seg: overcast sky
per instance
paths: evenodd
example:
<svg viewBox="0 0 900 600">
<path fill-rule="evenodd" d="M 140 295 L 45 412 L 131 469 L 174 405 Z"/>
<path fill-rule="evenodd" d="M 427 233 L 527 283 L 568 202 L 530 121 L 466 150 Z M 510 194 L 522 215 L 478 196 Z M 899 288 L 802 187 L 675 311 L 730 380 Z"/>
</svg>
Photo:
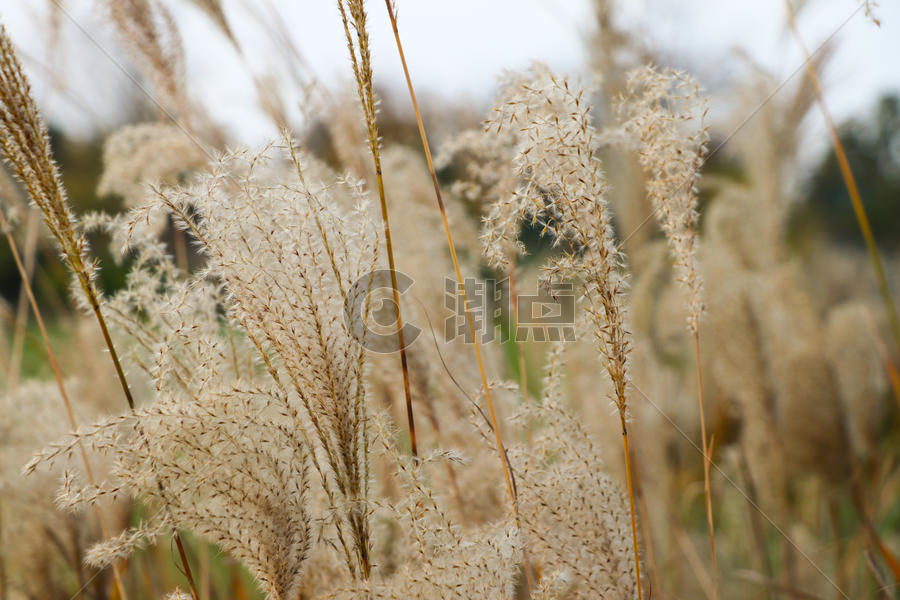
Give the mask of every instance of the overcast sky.
<svg viewBox="0 0 900 600">
<path fill-rule="evenodd" d="M 523 68 L 536 59 L 562 71 L 579 72 L 587 60 L 583 40 L 592 31 L 589 0 L 398 0 L 401 32 L 413 77 L 421 94 L 468 101 L 479 107 L 488 104 L 498 74 L 505 68 Z M 53 120 L 79 135 L 118 118 L 122 96 L 134 92 L 134 84 L 108 55 L 121 56 L 94 0 L 68 0 L 58 53 L 47 55 L 45 3 L 56 0 L 0 0 L 0 19 L 28 57 L 26 62 L 40 99 Z M 746 53 L 782 80 L 801 66 L 801 56 L 792 38 L 786 35 L 783 0 L 627 0 L 620 17 L 678 66 L 688 68 L 711 88 L 738 76 L 738 52 Z M 808 46 L 813 48 L 839 28 L 837 51 L 824 79 L 833 111 L 841 118 L 867 110 L 881 93 L 900 90 L 900 2 L 889 0 L 875 10 L 883 25 L 877 29 L 852 0 L 811 0 L 801 15 L 801 27 Z M 278 42 L 268 38 L 272 28 L 259 22 L 272 16 L 260 8 L 270 2 L 278 6 L 279 18 L 309 63 L 315 78 L 332 87 L 347 79 L 349 67 L 334 0 L 225 0 L 226 10 L 255 72 L 279 75 L 274 57 Z M 205 100 L 216 120 L 227 124 L 236 138 L 249 142 L 261 141 L 274 133 L 254 107 L 255 93 L 247 69 L 202 14 L 182 1 L 168 1 L 180 26 L 187 52 L 190 93 Z M 403 81 L 383 2 L 370 0 L 369 7 L 376 79 L 380 86 L 402 90 Z M 66 74 L 67 92 L 54 91 L 46 85 L 50 71 Z"/>
</svg>

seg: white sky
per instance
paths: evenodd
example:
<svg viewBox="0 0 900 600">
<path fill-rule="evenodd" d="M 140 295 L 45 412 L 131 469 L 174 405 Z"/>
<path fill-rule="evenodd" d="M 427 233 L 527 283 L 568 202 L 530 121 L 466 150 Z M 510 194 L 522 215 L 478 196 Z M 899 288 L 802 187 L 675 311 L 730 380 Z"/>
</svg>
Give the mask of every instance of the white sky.
<svg viewBox="0 0 900 600">
<path fill-rule="evenodd" d="M 564 71 L 580 71 L 586 59 L 583 40 L 592 28 L 589 0 L 398 0 L 401 32 L 414 82 L 420 95 L 470 101 L 480 108 L 488 103 L 498 74 L 505 68 L 523 68 L 536 59 Z M 736 50 L 748 54 L 783 80 L 802 64 L 799 51 L 785 29 L 783 0 L 626 0 L 621 17 L 652 46 L 666 52 L 675 65 L 689 69 L 710 88 L 740 74 Z M 25 61 L 40 99 L 53 120 L 77 135 L 116 120 L 123 94 L 135 93 L 134 85 L 99 47 L 121 57 L 95 0 L 66 0 L 67 11 L 93 39 L 65 19 L 59 53 L 47 55 L 45 0 L 0 0 L 0 19 L 31 60 Z M 216 120 L 227 124 L 237 140 L 258 143 L 275 133 L 254 106 L 255 92 L 246 68 L 202 14 L 182 0 L 165 0 L 173 9 L 185 40 L 190 94 L 203 99 Z M 270 28 L 259 23 L 260 6 L 269 2 L 279 7 L 280 19 L 320 80 L 331 87 L 348 78 L 349 64 L 334 0 L 225 0 L 226 10 L 257 74 L 278 68 L 277 40 L 268 39 Z M 883 25 L 877 29 L 859 10 L 839 33 L 837 51 L 825 77 L 829 101 L 839 120 L 869 109 L 880 93 L 900 90 L 900 1 L 887 0 L 875 10 Z M 405 89 L 382 0 L 368 0 L 376 84 L 399 91 Z M 839 27 L 856 9 L 855 0 L 811 0 L 799 19 L 807 45 L 812 49 Z M 53 72 L 66 74 L 69 92 L 50 91 L 47 65 L 53 65 Z"/>
</svg>

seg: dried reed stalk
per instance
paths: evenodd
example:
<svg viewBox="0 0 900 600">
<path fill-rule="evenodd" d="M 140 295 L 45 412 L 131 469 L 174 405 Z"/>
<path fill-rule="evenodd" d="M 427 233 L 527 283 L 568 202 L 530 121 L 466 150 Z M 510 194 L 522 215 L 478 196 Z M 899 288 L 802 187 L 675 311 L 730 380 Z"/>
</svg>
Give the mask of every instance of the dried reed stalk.
<svg viewBox="0 0 900 600">
<path fill-rule="evenodd" d="M 442 223 L 467 324 L 473 343 L 473 350 L 478 368 L 496 446 L 503 472 L 504 478 L 516 525 L 521 526 L 516 492 L 492 401 L 477 337 L 469 310 L 463 282 L 446 212 L 437 178 L 427 137 L 424 127 L 399 34 L 395 8 L 390 0 L 384 0 L 390 20 L 398 53 L 402 66 L 422 145 L 434 189 L 437 205 L 440 212 Z M 526 583 L 529 595 L 534 586 L 533 576 L 527 560 L 527 553 L 523 549 Z"/>
<path fill-rule="evenodd" d="M 699 328 L 702 315 L 705 309 L 702 297 L 702 283 L 698 268 L 697 251 L 697 232 L 698 206 L 696 185 L 705 156 L 708 131 L 704 123 L 708 110 L 705 99 L 700 96 L 698 83 L 685 74 L 670 70 L 657 71 L 654 67 L 644 67 L 631 72 L 626 83 L 627 97 L 620 102 L 619 111 L 626 118 L 622 129 L 639 144 L 639 161 L 647 176 L 646 188 L 658 222 L 666 237 L 675 268 L 677 282 L 685 289 L 688 299 L 686 310 L 688 330 L 693 338 L 698 408 L 702 443 L 705 505 L 711 560 L 713 598 L 718 599 L 718 582 L 710 480 L 711 442 L 707 435 L 704 403 Z M 694 129 L 685 131 L 683 123 L 697 123 Z"/>
<path fill-rule="evenodd" d="M 707 438 L 703 396 L 703 387 L 700 352 L 699 328 L 693 332 L 695 355 L 698 406 L 702 441 L 704 484 L 705 507 L 710 551 L 714 598 L 718 600 L 718 577 L 715 545 L 714 526 L 710 480 L 709 476 L 711 463 L 712 440 Z"/>
<path fill-rule="evenodd" d="M 366 15 L 363 0 L 338 0 L 338 5 L 356 82 L 358 96 L 364 113 L 369 149 L 373 159 L 389 268 L 401 365 L 409 435 L 412 455 L 418 457 L 417 444 L 405 340 L 403 334 L 403 327 L 388 211 L 382 172 L 379 137 L 376 120 L 376 103 L 374 95 L 371 60 L 366 23 Z M 351 32 L 351 22 L 356 34 L 356 43 Z"/>
<path fill-rule="evenodd" d="M 808 49 L 803 40 L 798 28 L 793 7 L 790 0 L 785 0 L 788 24 L 804 56 L 807 79 L 823 117 L 845 186 L 848 192 L 857 222 L 865 242 L 868 255 L 873 268 L 893 337 L 898 350 L 900 352 L 900 322 L 866 212 L 851 168 L 831 114 L 825 101 L 821 85 Z M 854 468 L 853 485 L 853 499 L 864 524 L 869 540 L 888 565 L 895 579 L 900 582 L 900 562 L 880 539 L 872 523 L 865 506 L 858 470 L 851 455 L 851 464 Z"/>
</svg>

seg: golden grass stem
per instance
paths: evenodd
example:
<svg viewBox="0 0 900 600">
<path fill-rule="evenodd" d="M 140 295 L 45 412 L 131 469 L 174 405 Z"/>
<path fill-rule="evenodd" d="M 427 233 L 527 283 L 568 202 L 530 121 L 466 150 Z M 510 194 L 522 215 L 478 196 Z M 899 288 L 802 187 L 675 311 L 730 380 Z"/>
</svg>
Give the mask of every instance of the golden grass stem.
<svg viewBox="0 0 900 600">
<path fill-rule="evenodd" d="M 713 591 L 714 600 L 718 600 L 718 579 L 715 543 L 710 480 L 709 476 L 711 460 L 710 456 L 712 441 L 707 438 L 704 407 L 701 363 L 699 329 L 695 329 L 693 335 L 695 354 L 697 387 L 698 391 L 698 404 L 702 441 L 705 505 L 710 549 Z"/>
<path fill-rule="evenodd" d="M 874 319 L 868 309 L 864 311 L 865 321 L 871 337 L 879 354 L 884 369 L 888 376 L 894 398 L 900 408 L 900 374 L 895 367 L 883 342 L 878 333 Z"/>
<path fill-rule="evenodd" d="M 409 378 L 408 362 L 403 333 L 403 323 L 400 306 L 397 280 L 386 199 L 381 166 L 380 157 L 377 151 L 373 151 L 373 158 L 375 166 L 378 192 L 389 266 L 392 294 L 395 311 L 395 324 L 397 328 L 397 336 L 399 348 L 409 437 L 412 456 L 417 460 L 418 456 L 414 416 Z"/>
<path fill-rule="evenodd" d="M 642 536 L 644 540 L 644 546 L 651 588 L 650 593 L 654 589 L 660 589 L 658 572 L 648 516 L 649 512 L 647 507 L 640 473 L 641 471 L 636 456 L 631 456 L 631 463 L 633 470 L 635 495 L 637 502 L 638 517 L 640 521 Z"/>
<path fill-rule="evenodd" d="M 2 228 L 21 279 L 23 292 L 26 296 L 37 323 L 50 366 L 65 409 L 69 425 L 73 431 L 77 430 L 77 425 L 71 403 L 63 381 L 62 374 L 52 349 L 44 321 L 31 286 L 28 271 L 19 253 L 8 222 L 2 210 L 0 210 L 0 228 Z M 113 563 L 113 569 L 114 581 L 120 597 L 124 600 L 128 598 L 122 578 L 120 565 L 118 561 Z M 78 445 L 80 455 L 88 482 L 93 485 L 95 480 L 84 445 L 79 440 Z M 99 506 L 95 506 L 101 533 L 105 539 L 109 537 L 109 530 L 103 512 Z"/>
<path fill-rule="evenodd" d="M 835 153 L 841 175 L 850 198 L 855 217 L 864 240 L 869 258 L 872 265 L 896 347 L 900 352 L 900 322 L 867 215 L 853 173 L 833 119 L 825 101 L 821 85 L 809 52 L 800 34 L 790 0 L 785 0 L 789 26 L 804 55 L 806 75 L 821 113 L 825 122 L 831 144 Z"/>
<path fill-rule="evenodd" d="M 188 582 L 192 600 L 199 600 L 199 596 L 197 591 L 196 586 L 189 564 L 188 558 L 179 534 L 176 529 L 173 534 L 173 538 L 175 542 L 179 557 L 184 569 L 184 574 Z"/>
<path fill-rule="evenodd" d="M 480 376 L 497 449 L 503 469 L 504 477 L 516 520 L 518 522 L 518 509 L 510 472 L 505 456 L 505 450 L 501 437 L 492 401 L 473 321 L 469 311 L 463 282 L 446 212 L 435 171 L 429 145 L 405 58 L 394 12 L 390 0 L 385 0 L 393 31 L 396 45 L 404 73 L 430 175 L 432 180 L 437 203 L 440 213 L 466 320 L 473 343 L 473 349 Z"/>
<path fill-rule="evenodd" d="M 516 495 L 512 482 L 512 477 L 491 397 L 490 390 L 473 321 L 469 310 L 464 286 L 444 204 L 436 174 L 430 149 L 399 34 L 396 17 L 390 0 L 384 0 L 390 20 L 398 53 L 402 66 L 420 137 L 428 168 L 432 181 L 446 239 L 453 266 L 461 302 L 471 338 L 474 353 L 479 373 L 498 454 L 501 464 L 508 495 L 510 500 L 516 525 L 521 526 Z M 529 594 L 534 585 L 531 571 L 526 557 L 524 567 Z"/>
<path fill-rule="evenodd" d="M 351 15 L 354 20 L 359 53 L 358 58 L 343 0 L 338 0 L 338 6 L 357 84 L 358 94 L 366 120 L 368 143 L 373 160 L 390 274 L 395 321 L 397 332 L 411 452 L 414 459 L 418 459 L 417 445 L 414 416 L 403 327 L 388 211 L 383 179 L 377 126 L 375 118 L 376 111 L 369 57 L 368 38 L 365 25 L 365 13 L 361 3 L 356 9 L 351 5 Z"/>
<path fill-rule="evenodd" d="M 638 548 L 638 542 L 635 507 L 631 463 L 629 451 L 627 426 L 624 411 L 619 411 L 622 434 L 623 448 L 625 464 L 626 484 L 629 503 L 632 534 L 633 551 L 635 566 L 635 576 L 637 587 L 637 592 L 638 600 L 643 600 L 642 592 L 640 572 L 640 564 Z"/>
</svg>

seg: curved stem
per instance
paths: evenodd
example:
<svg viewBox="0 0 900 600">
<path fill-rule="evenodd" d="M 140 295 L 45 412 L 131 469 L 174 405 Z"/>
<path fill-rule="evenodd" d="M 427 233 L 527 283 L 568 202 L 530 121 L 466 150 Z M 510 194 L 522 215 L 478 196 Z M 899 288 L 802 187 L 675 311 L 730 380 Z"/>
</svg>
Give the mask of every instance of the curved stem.
<svg viewBox="0 0 900 600">
<path fill-rule="evenodd" d="M 809 52 L 800 35 L 790 0 L 785 0 L 789 26 L 804 54 L 806 75 L 818 106 L 825 122 L 841 175 L 850 198 L 851 204 L 872 265 L 886 314 L 888 318 L 892 335 L 898 351 L 900 351 L 900 322 L 868 218 L 844 148 L 839 136 L 833 119 L 825 101 L 820 82 Z"/>
</svg>

